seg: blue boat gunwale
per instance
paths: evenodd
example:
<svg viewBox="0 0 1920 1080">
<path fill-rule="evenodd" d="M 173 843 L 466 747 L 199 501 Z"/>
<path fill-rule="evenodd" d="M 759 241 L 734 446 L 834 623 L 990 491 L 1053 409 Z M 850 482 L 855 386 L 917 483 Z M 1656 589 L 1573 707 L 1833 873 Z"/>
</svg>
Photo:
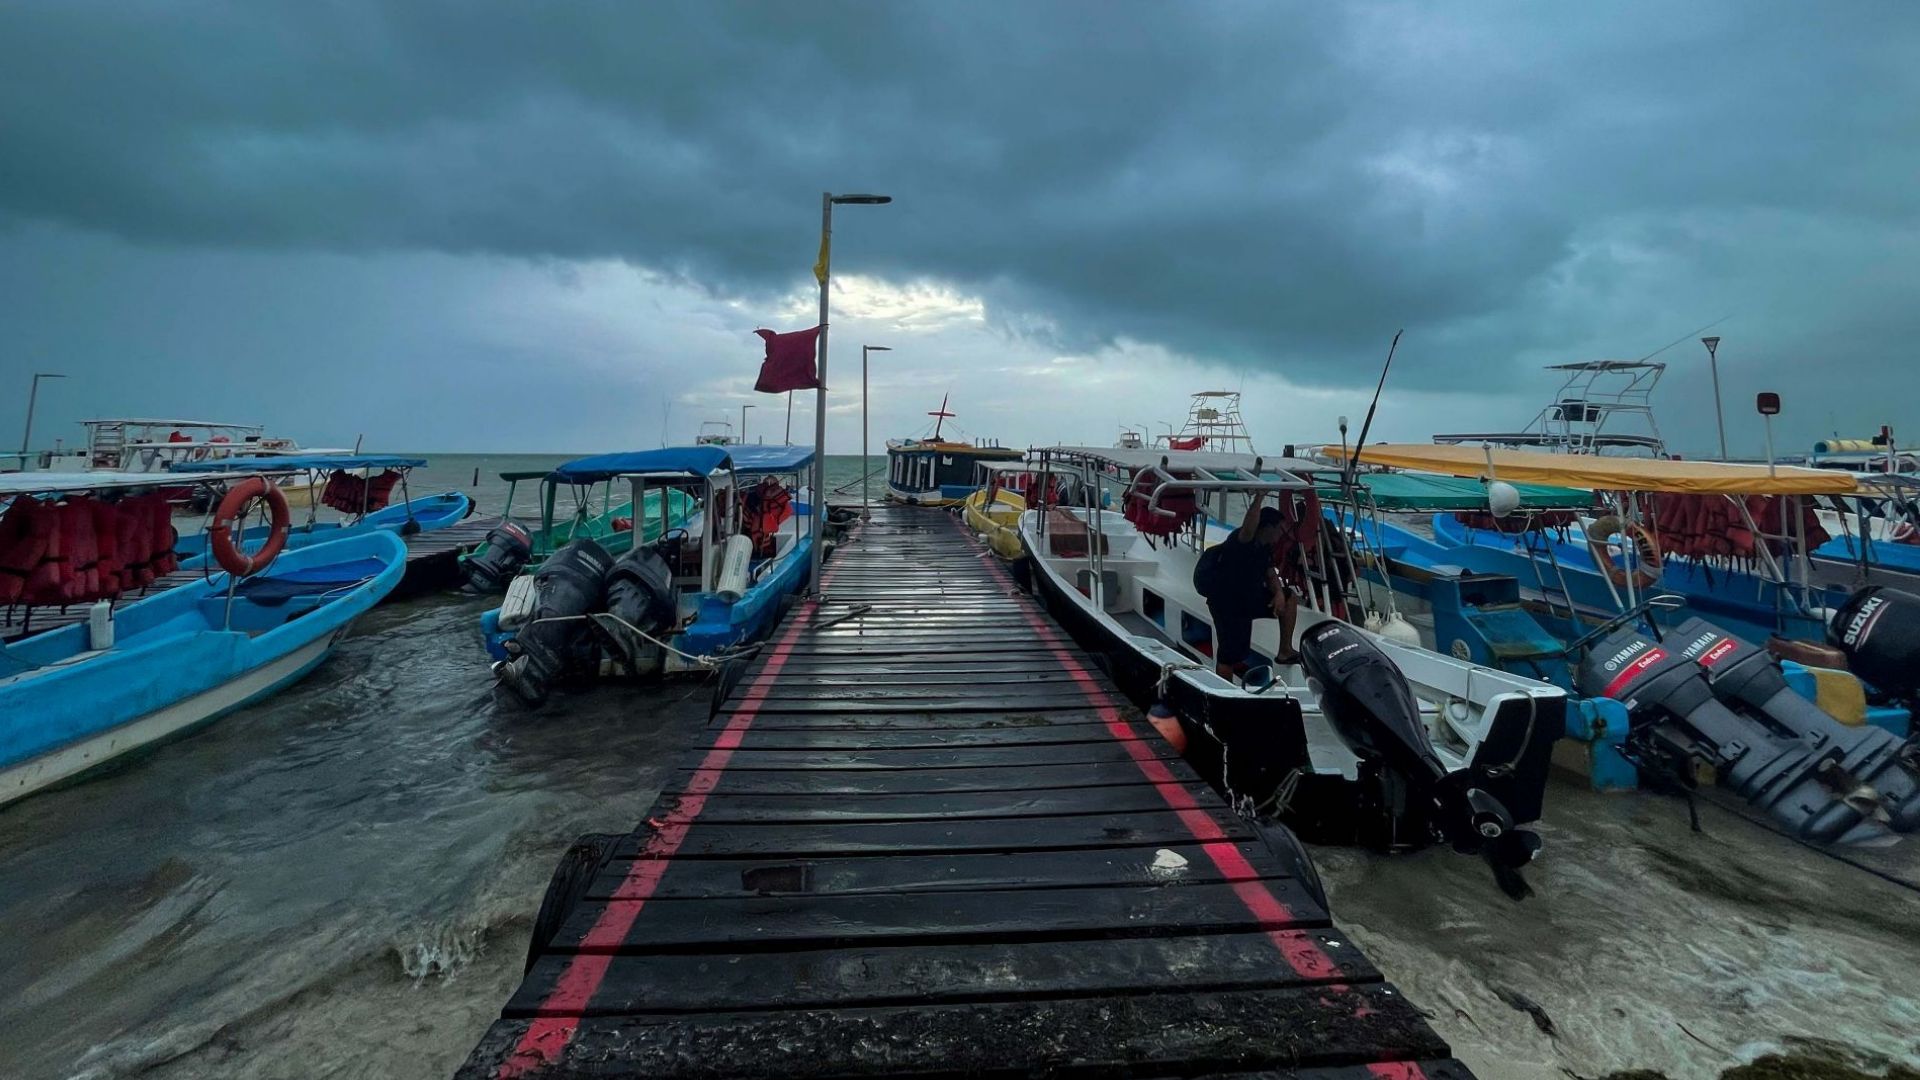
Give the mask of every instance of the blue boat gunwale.
<svg viewBox="0 0 1920 1080">
<path fill-rule="evenodd" d="M 10 723 L 0 727 L 0 768 L 14 766 L 218 688 L 341 630 L 368 610 L 397 585 L 405 571 L 406 545 L 392 532 L 373 532 L 284 553 L 269 570 L 249 580 L 271 579 L 282 573 L 377 560 L 385 565 L 379 573 L 323 594 L 313 604 L 256 604 L 237 594 L 232 604 L 247 615 L 282 613 L 276 626 L 256 632 L 216 625 L 206 605 L 225 605 L 230 578 L 224 571 L 127 604 L 115 610 L 116 647 L 71 663 L 64 663 L 89 651 L 89 627 L 79 622 L 0 649 L 0 655 L 30 665 L 26 670 L 0 680 L 0 699 L 10 717 L 31 717 L 36 724 Z M 256 700 L 291 680 L 285 677 L 203 719 L 210 719 Z M 77 693 L 80 684 L 91 684 L 97 692 Z"/>
</svg>

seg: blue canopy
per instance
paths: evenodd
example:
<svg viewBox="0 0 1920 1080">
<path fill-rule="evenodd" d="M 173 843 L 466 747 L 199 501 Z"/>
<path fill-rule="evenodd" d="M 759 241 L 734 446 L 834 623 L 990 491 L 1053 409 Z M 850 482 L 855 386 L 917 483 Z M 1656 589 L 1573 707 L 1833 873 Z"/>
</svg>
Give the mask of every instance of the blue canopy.
<svg viewBox="0 0 1920 1080">
<path fill-rule="evenodd" d="M 664 447 L 656 450 L 620 452 L 595 455 L 573 460 L 556 467 L 548 476 L 555 483 L 590 484 L 618 476 L 651 473 L 676 473 L 705 476 L 725 466 L 729 462 L 728 448 L 717 446 Z"/>
<path fill-rule="evenodd" d="M 735 446 L 704 445 L 602 454 L 578 459 L 560 465 L 548 476 L 554 483 L 593 484 L 615 477 L 643 474 L 683 474 L 703 477 L 730 466 L 736 473 L 771 473 L 795 471 L 811 463 L 814 451 L 810 447 L 745 445 Z"/>
<path fill-rule="evenodd" d="M 775 473 L 796 471 L 810 465 L 814 457 L 813 447 L 803 446 L 774 445 L 735 445 L 727 448 L 736 473 Z"/>
<path fill-rule="evenodd" d="M 370 468 L 387 469 L 407 469 L 426 466 L 426 459 L 386 455 L 291 454 L 279 455 L 236 456 L 200 461 L 170 463 L 169 470 L 176 472 L 286 472 L 293 471 Z"/>
</svg>

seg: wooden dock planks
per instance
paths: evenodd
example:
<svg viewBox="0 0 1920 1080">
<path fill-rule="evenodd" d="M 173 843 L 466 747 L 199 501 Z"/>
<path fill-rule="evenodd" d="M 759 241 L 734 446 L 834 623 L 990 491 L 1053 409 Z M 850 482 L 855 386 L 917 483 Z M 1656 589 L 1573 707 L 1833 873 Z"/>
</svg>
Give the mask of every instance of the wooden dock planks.
<svg viewBox="0 0 1920 1080">
<path fill-rule="evenodd" d="M 823 604 L 801 606 L 741 677 L 710 723 L 711 745 L 688 760 L 634 833 L 606 846 L 531 962 L 526 978 L 460 1072 L 461 1077 L 1251 1076 L 1457 1078 L 1469 1075 L 1417 1013 L 1328 919 L 1255 828 L 1232 813 L 1122 701 L 1093 665 L 942 512 L 883 508 L 830 560 Z"/>
</svg>

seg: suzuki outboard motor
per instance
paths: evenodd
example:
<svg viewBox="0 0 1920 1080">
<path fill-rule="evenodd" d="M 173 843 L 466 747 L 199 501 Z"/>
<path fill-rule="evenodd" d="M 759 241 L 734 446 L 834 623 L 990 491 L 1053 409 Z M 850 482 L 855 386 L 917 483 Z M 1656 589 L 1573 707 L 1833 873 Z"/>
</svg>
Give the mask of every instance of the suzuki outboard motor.
<svg viewBox="0 0 1920 1080">
<path fill-rule="evenodd" d="M 602 610 L 605 594 L 604 581 L 613 561 L 603 547 L 588 538 L 570 542 L 548 559 L 534 576 L 536 596 L 532 614 L 515 639 L 516 657 L 495 665 L 495 675 L 526 703 L 536 707 L 544 701 L 552 683 L 569 670 L 595 663 L 598 649 L 590 632 L 589 615 Z"/>
<path fill-rule="evenodd" d="M 1920 823 L 1920 779 L 1902 761 L 1903 741 L 1884 729 L 1868 725 L 1853 727 L 1844 725 L 1788 686 L 1779 666 L 1766 651 L 1733 636 L 1699 618 L 1687 620 L 1671 632 L 1669 640 L 1704 670 L 1714 696 L 1726 706 L 1762 719 L 1784 733 L 1800 737 L 1814 747 L 1838 746 L 1842 753 L 1841 763 L 1847 773 L 1875 791 L 1888 826 L 1898 832 L 1910 832 Z"/>
<path fill-rule="evenodd" d="M 463 561 L 464 591 L 479 594 L 497 594 L 505 591 L 508 583 L 527 563 L 531 556 L 531 538 L 524 527 L 513 521 L 503 521 L 488 532 L 483 551 Z"/>
<path fill-rule="evenodd" d="M 1796 837 L 1821 843 L 1850 839 L 1877 803 L 1877 795 L 1846 773 L 1839 745 L 1816 746 L 1798 737 L 1777 735 L 1762 723 L 1736 714 L 1716 700 L 1701 668 L 1677 646 L 1668 649 L 1631 626 L 1607 637 L 1590 649 L 1575 674 L 1576 690 L 1590 697 L 1611 697 L 1626 704 L 1633 729 L 1627 743 L 1640 757 L 1666 763 L 1683 783 L 1691 784 L 1693 764 L 1711 765 L 1721 785 L 1761 810 Z"/>
<path fill-rule="evenodd" d="M 1495 796 L 1475 786 L 1472 770 L 1451 772 L 1435 752 L 1409 686 L 1397 666 L 1359 630 L 1342 622 L 1326 621 L 1305 631 L 1299 651 L 1327 721 L 1361 761 L 1362 778 L 1391 773 L 1421 802 L 1428 822 L 1460 852 L 1483 854 L 1503 890 L 1518 900 L 1531 892 L 1518 872 L 1539 852 L 1539 839 L 1533 832 L 1515 828 L 1511 815 Z"/>
<path fill-rule="evenodd" d="M 615 562 L 607 580 L 606 612 L 592 618 L 595 633 L 609 653 L 619 658 L 633 674 L 648 674 L 659 670 L 665 659 L 660 645 L 649 640 L 674 627 L 678 620 L 678 606 L 670 566 L 654 546 L 635 547 Z"/>
<path fill-rule="evenodd" d="M 1849 670 L 1879 691 L 1910 706 L 1920 701 L 1920 596 L 1882 586 L 1867 586 L 1855 592 L 1835 614 L 1827 632 L 1828 641 L 1847 655 Z"/>
</svg>

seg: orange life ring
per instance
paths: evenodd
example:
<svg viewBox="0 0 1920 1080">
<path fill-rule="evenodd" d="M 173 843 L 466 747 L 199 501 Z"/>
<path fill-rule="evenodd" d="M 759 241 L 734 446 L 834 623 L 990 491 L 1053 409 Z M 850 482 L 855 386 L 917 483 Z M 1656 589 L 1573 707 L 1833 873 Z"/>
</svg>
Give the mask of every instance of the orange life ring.
<svg viewBox="0 0 1920 1080">
<path fill-rule="evenodd" d="M 273 562 L 287 541 L 290 524 L 288 506 L 284 493 L 275 485 L 260 477 L 249 477 L 232 487 L 222 499 L 209 532 L 209 546 L 218 564 L 237 577 L 244 577 L 264 569 Z M 244 515 L 249 505 L 256 499 L 265 499 L 270 515 L 270 531 L 262 548 L 250 557 L 240 549 L 236 536 L 244 536 Z M 230 521 L 242 526 L 237 532 L 230 527 Z"/>
<path fill-rule="evenodd" d="M 1660 581 L 1663 571 L 1661 550 L 1653 534 L 1637 521 L 1624 521 L 1616 515 L 1608 515 L 1596 520 L 1585 529 L 1586 541 L 1595 563 L 1615 585 L 1626 585 L 1629 576 L 1627 571 L 1614 563 L 1608 541 L 1623 533 L 1628 534 L 1637 553 L 1632 579 L 1635 590 L 1644 590 Z"/>
<path fill-rule="evenodd" d="M 1911 545 L 1920 544 L 1920 531 L 1911 522 L 1902 521 L 1893 525 L 1887 534 L 1888 539 L 1895 543 Z"/>
</svg>

